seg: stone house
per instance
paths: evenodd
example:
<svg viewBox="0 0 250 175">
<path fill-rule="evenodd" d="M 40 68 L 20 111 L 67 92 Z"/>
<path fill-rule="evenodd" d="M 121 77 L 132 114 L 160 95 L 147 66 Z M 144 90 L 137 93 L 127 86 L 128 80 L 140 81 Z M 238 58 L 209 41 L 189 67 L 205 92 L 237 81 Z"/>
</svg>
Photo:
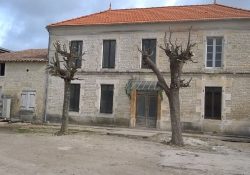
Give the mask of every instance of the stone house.
<svg viewBox="0 0 250 175">
<path fill-rule="evenodd" d="M 153 60 L 169 81 L 169 62 L 165 54 L 158 46 L 163 45 L 164 35 L 170 29 L 174 32 L 172 36 L 173 41 L 185 45 L 188 35 L 188 29 L 192 26 L 191 40 L 197 44 L 194 49 L 194 59 L 199 63 L 188 63 L 184 68 L 184 78 L 192 78 L 191 87 L 181 89 L 181 118 L 184 130 L 195 130 L 205 132 L 216 132 L 232 134 L 250 135 L 250 129 L 250 11 L 217 4 L 210 4 L 206 5 L 200 5 L 165 7 L 126 9 L 114 10 L 110 9 L 102 12 L 52 24 L 46 27 L 49 33 L 49 58 L 53 57 L 54 53 L 53 42 L 58 41 L 73 46 L 80 53 L 86 51 L 77 76 L 83 80 L 72 81 L 70 105 L 70 116 L 72 122 L 83 123 L 122 125 L 128 127 L 143 127 L 163 129 L 170 129 L 170 122 L 168 102 L 167 98 L 158 86 L 156 77 L 152 72 L 142 61 L 140 52 L 137 47 L 144 48 L 149 48 L 154 51 Z M 49 76 L 47 104 L 47 119 L 51 121 L 59 121 L 61 116 L 63 97 L 63 81 L 59 78 Z"/>
<path fill-rule="evenodd" d="M 26 50 L 14 52 L 8 52 L 0 54 L 0 113 L 2 118 L 9 118 L 3 114 L 4 108 L 4 99 L 11 99 L 10 104 L 10 115 L 12 120 L 17 119 L 27 120 L 32 121 L 33 119 L 37 121 L 42 121 L 44 117 L 45 105 L 45 94 L 47 78 L 46 70 L 47 62 L 47 53 L 48 53 L 47 49 L 29 49 L 31 50 Z"/>
</svg>

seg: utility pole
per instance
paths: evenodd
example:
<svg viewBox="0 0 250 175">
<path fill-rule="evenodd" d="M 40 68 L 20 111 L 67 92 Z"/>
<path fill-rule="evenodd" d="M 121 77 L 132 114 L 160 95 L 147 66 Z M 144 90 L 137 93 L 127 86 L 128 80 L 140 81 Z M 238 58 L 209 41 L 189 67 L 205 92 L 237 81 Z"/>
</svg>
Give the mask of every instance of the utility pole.
<svg viewBox="0 0 250 175">
<path fill-rule="evenodd" d="M 214 0 L 214 4 L 216 4 L 216 0 Z"/>
</svg>

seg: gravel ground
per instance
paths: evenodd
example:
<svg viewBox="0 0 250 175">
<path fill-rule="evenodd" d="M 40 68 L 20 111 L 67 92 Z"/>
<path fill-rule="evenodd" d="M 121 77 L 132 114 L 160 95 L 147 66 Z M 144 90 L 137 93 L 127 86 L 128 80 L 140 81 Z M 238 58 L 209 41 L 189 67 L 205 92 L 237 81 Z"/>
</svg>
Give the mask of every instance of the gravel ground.
<svg viewBox="0 0 250 175">
<path fill-rule="evenodd" d="M 180 148 L 176 147 L 172 147 L 149 139 L 133 139 L 119 136 L 107 135 L 91 132 L 86 132 L 63 136 L 58 137 L 49 132 L 33 133 L 21 133 L 0 129 L 0 174 L 7 175 L 102 175 L 172 175 L 178 175 L 183 174 L 187 175 L 206 174 L 250 174 L 250 143 L 235 143 L 204 139 L 202 140 L 190 137 L 184 139 L 188 145 Z"/>
</svg>

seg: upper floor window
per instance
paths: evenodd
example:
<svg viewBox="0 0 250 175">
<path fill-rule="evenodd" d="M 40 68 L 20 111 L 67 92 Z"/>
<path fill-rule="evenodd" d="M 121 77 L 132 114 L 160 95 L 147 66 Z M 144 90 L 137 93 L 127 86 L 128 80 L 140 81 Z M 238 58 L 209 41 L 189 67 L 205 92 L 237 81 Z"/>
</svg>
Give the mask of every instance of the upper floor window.
<svg viewBox="0 0 250 175">
<path fill-rule="evenodd" d="M 5 74 L 5 63 L 0 63 L 0 76 L 4 76 Z"/>
<path fill-rule="evenodd" d="M 70 87 L 70 100 L 69 107 L 69 111 L 79 112 L 79 108 L 80 92 L 80 84 L 71 84 Z"/>
<path fill-rule="evenodd" d="M 116 46 L 116 40 L 103 40 L 103 55 L 102 68 L 114 68 L 115 66 L 115 62 Z"/>
<path fill-rule="evenodd" d="M 82 49 L 83 41 L 73 40 L 75 41 L 71 41 L 71 51 L 73 51 L 78 57 L 77 59 L 76 57 L 76 61 L 75 63 L 77 68 L 81 68 L 82 64 Z"/>
<path fill-rule="evenodd" d="M 223 38 L 221 37 L 208 37 L 207 40 L 207 52 L 206 67 L 222 67 L 222 56 Z"/>
<path fill-rule="evenodd" d="M 114 89 L 114 85 L 101 85 L 101 96 L 100 109 L 100 113 L 107 113 L 111 114 L 113 111 L 113 99 Z"/>
<path fill-rule="evenodd" d="M 152 55 L 150 59 L 155 63 L 156 63 L 156 39 L 143 39 L 142 42 L 142 49 L 145 50 L 149 50 L 150 53 L 152 53 Z M 143 61 L 143 60 L 142 58 L 141 67 L 142 68 L 149 68 L 147 64 Z"/>
</svg>

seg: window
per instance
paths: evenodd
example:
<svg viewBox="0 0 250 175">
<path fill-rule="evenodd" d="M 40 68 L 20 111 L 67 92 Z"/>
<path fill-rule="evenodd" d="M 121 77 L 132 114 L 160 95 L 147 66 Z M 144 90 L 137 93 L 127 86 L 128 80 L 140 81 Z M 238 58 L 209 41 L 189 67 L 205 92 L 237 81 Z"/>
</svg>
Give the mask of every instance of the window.
<svg viewBox="0 0 250 175">
<path fill-rule="evenodd" d="M 35 105 L 36 91 L 34 90 L 28 90 L 26 91 L 22 91 L 21 96 L 21 109 L 23 110 L 27 110 L 34 111 L 35 107 Z"/>
<path fill-rule="evenodd" d="M 221 118 L 221 113 L 222 95 L 222 88 L 220 87 L 205 87 L 205 119 L 213 119 L 220 120 Z"/>
<path fill-rule="evenodd" d="M 145 50 L 149 50 L 150 54 L 152 51 L 153 55 L 151 56 L 151 60 L 155 63 L 156 63 L 156 39 L 143 39 L 142 42 L 142 49 Z M 143 61 L 143 60 L 142 58 L 141 67 L 142 68 L 149 68 L 147 64 Z"/>
<path fill-rule="evenodd" d="M 0 76 L 4 76 L 5 74 L 5 63 L 0 63 Z"/>
<path fill-rule="evenodd" d="M 101 85 L 101 96 L 100 109 L 100 113 L 109 113 L 111 114 L 113 110 L 113 99 L 114 85 Z"/>
<path fill-rule="evenodd" d="M 114 40 L 104 40 L 103 43 L 103 57 L 102 68 L 113 68 L 115 67 L 115 63 L 116 41 Z"/>
<path fill-rule="evenodd" d="M 77 54 L 78 58 L 76 58 L 76 62 L 75 63 L 77 68 L 81 68 L 82 64 L 82 48 L 83 42 L 81 41 L 71 41 L 71 50 L 75 53 Z"/>
<path fill-rule="evenodd" d="M 222 52 L 223 38 L 221 37 L 208 37 L 207 40 L 207 52 L 206 67 L 222 67 Z"/>
<path fill-rule="evenodd" d="M 69 107 L 69 111 L 79 112 L 79 107 L 80 91 L 80 84 L 71 84 L 70 87 L 70 100 Z"/>
</svg>

